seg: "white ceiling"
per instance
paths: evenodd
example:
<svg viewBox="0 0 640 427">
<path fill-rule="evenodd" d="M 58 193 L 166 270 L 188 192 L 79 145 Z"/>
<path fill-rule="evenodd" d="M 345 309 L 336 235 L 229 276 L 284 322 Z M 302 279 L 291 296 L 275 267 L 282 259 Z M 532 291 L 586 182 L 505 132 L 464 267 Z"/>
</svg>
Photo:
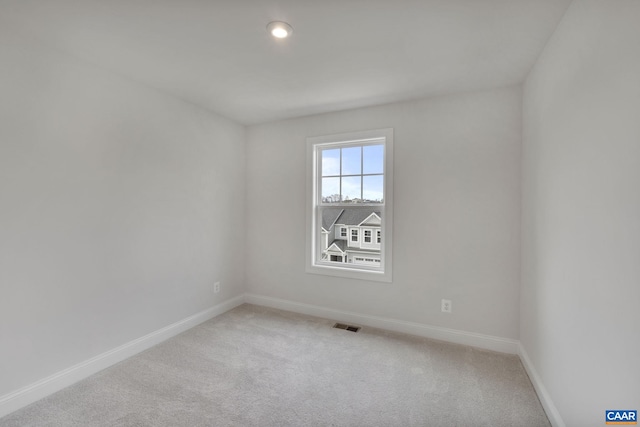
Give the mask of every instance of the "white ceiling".
<svg viewBox="0 0 640 427">
<path fill-rule="evenodd" d="M 443 93 L 486 89 L 523 82 L 571 0 L 110 0 L 0 0 L 0 17 L 27 30 L 50 45 L 245 124 L 249 124 L 416 98 Z M 291 39 L 275 40 L 268 35 L 265 27 L 271 20 L 285 20 L 294 27 Z"/>
</svg>

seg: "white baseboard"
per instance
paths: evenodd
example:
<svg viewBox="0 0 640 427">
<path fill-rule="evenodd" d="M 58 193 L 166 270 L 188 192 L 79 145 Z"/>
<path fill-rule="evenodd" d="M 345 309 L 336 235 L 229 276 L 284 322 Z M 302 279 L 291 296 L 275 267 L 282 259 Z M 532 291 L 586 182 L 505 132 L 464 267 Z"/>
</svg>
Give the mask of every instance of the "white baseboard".
<svg viewBox="0 0 640 427">
<path fill-rule="evenodd" d="M 522 344 L 518 343 L 518 354 L 531 381 L 548 418 L 553 427 L 566 427 L 566 426 L 551 398 L 534 366 Z"/>
<path fill-rule="evenodd" d="M 428 325 L 344 311 L 339 310 L 253 294 L 245 294 L 245 302 L 249 303 L 319 317 L 331 319 L 363 326 L 367 326 L 425 337 L 505 353 L 518 354 L 518 341 L 516 340 Z"/>
<path fill-rule="evenodd" d="M 113 349 L 15 391 L 0 397 L 0 418 L 41 399 L 85 378 L 162 342 L 197 325 L 217 316 L 244 303 L 244 296 L 240 295 L 158 330 Z"/>
</svg>

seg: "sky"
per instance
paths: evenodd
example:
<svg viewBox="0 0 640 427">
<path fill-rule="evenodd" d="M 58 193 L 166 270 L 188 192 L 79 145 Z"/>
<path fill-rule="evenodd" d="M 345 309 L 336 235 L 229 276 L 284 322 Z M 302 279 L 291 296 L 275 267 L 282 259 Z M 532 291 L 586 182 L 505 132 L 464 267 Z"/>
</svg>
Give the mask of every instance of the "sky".
<svg viewBox="0 0 640 427">
<path fill-rule="evenodd" d="M 322 158 L 321 173 L 322 177 L 321 192 L 323 198 L 337 194 L 342 194 L 342 200 L 360 198 L 372 200 L 383 200 L 384 145 L 380 144 L 370 145 L 322 150 Z"/>
</svg>

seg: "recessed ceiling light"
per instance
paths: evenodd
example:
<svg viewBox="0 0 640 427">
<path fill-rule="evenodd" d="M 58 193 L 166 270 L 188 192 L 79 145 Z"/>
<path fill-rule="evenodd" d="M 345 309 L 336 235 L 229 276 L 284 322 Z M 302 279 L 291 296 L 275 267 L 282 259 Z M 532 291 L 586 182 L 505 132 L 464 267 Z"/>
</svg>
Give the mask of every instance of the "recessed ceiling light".
<svg viewBox="0 0 640 427">
<path fill-rule="evenodd" d="M 280 21 L 273 21 L 268 24 L 267 27 L 268 32 L 273 36 L 277 38 L 285 38 L 292 34 L 293 28 L 288 23 Z"/>
</svg>

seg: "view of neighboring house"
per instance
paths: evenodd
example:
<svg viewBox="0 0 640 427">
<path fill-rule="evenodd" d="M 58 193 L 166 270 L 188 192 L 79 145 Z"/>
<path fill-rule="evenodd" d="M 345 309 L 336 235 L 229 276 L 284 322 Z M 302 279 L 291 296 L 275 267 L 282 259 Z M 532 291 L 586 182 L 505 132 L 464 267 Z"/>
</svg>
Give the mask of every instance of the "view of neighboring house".
<svg viewBox="0 0 640 427">
<path fill-rule="evenodd" d="M 369 208 L 359 207 L 357 208 L 325 208 L 322 212 L 321 247 L 323 260 L 341 263 L 350 263 L 380 267 L 381 263 L 380 251 L 382 238 L 381 223 L 381 213 L 374 207 Z"/>
</svg>

